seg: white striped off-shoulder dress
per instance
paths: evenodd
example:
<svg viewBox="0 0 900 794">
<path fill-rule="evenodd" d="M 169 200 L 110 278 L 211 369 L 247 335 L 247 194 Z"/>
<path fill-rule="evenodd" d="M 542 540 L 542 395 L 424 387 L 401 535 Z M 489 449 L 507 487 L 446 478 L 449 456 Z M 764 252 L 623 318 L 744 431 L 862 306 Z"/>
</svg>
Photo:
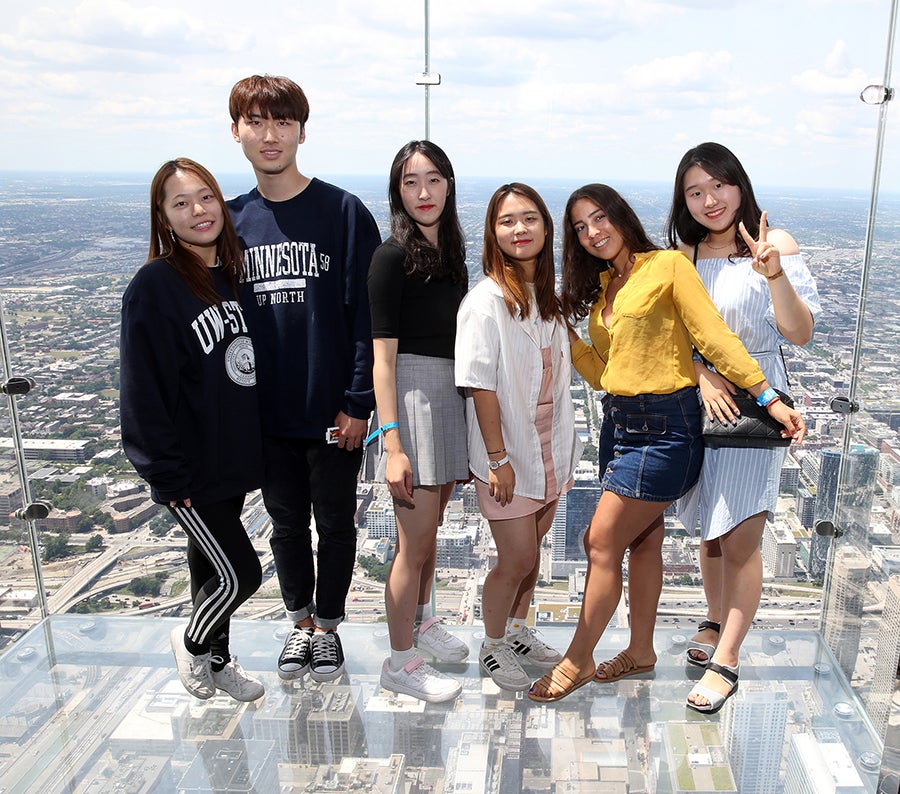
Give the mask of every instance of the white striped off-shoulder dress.
<svg viewBox="0 0 900 794">
<path fill-rule="evenodd" d="M 776 506 L 781 470 L 788 450 L 782 447 L 770 449 L 706 448 L 699 482 L 677 504 L 678 517 L 689 529 L 699 521 L 703 540 L 711 540 L 728 532 L 745 519 L 762 511 L 768 511 L 771 516 Z M 749 352 L 759 363 L 769 383 L 780 390 L 790 391 L 778 346 L 789 344 L 778 330 L 768 284 L 765 278 L 753 271 L 748 257 L 731 260 L 727 258 L 699 259 L 696 264 L 700 276 L 727 324 L 739 337 Z M 802 254 L 781 257 L 782 267 L 801 300 L 807 305 L 815 319 L 821 311 L 816 284 Z"/>
</svg>

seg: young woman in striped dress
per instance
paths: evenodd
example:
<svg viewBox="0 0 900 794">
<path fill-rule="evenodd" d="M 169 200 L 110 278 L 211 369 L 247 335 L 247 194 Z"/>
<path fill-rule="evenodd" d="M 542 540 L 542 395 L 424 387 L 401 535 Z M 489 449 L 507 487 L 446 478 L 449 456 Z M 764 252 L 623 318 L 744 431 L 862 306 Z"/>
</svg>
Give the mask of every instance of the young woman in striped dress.
<svg viewBox="0 0 900 794">
<path fill-rule="evenodd" d="M 703 282 L 724 319 L 761 366 L 767 380 L 776 388 L 789 391 L 780 345 L 787 343 L 802 345 L 809 342 L 820 306 L 816 286 L 793 237 L 782 229 L 767 229 L 766 213 L 761 211 L 743 166 L 732 152 L 718 143 L 704 143 L 688 151 L 678 165 L 667 229 L 668 241 L 692 259 Z M 701 712 L 715 712 L 731 688 L 718 669 L 737 666 L 740 648 L 758 608 L 762 586 L 761 539 L 767 517 L 774 513 L 786 447 L 764 449 L 707 448 L 699 482 L 678 504 L 679 517 L 690 528 L 700 522 L 702 534 L 700 561 L 708 612 L 687 652 L 688 663 L 709 668 L 688 697 L 687 706 Z M 736 387 L 701 360 L 694 361 L 704 411 L 729 421 L 737 409 L 731 397 Z"/>
</svg>

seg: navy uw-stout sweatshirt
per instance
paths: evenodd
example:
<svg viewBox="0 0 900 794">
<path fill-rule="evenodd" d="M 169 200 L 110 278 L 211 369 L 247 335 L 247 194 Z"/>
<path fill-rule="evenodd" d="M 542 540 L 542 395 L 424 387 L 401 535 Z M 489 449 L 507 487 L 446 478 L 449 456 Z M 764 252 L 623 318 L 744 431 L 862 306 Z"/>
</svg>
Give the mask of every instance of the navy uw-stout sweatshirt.
<svg viewBox="0 0 900 794">
<path fill-rule="evenodd" d="M 212 306 L 197 298 L 166 260 L 154 260 L 139 268 L 123 295 L 120 349 L 121 434 L 125 453 L 141 477 L 149 483 L 153 500 L 161 504 L 190 498 L 195 506 L 214 503 L 259 488 L 262 481 L 261 436 L 257 395 L 255 357 L 243 311 L 222 268 L 210 269 L 222 302 Z"/>
<path fill-rule="evenodd" d="M 256 351 L 263 432 L 273 437 L 322 440 L 340 410 L 352 418 L 367 419 L 374 407 L 371 328 L 367 289 L 367 275 L 373 252 L 380 243 L 380 235 L 373 217 L 356 196 L 315 178 L 300 194 L 284 202 L 267 201 L 256 189 L 227 203 L 244 250 L 245 276 L 240 295 Z"/>
</svg>

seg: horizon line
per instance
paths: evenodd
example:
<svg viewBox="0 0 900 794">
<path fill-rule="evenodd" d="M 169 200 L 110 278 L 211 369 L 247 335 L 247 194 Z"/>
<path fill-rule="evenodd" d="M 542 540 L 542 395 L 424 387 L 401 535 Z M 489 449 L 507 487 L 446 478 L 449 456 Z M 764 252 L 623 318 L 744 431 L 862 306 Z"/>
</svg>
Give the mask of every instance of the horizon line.
<svg viewBox="0 0 900 794">
<path fill-rule="evenodd" d="M 11 176 L 25 176 L 37 174 L 62 178 L 66 176 L 77 176 L 102 178 L 119 177 L 139 177 L 147 180 L 148 184 L 155 172 L 148 170 L 85 170 L 33 169 L 29 170 L 0 168 L 0 177 Z M 754 186 L 755 191 L 790 190 L 815 190 L 831 192 L 870 195 L 872 186 L 861 187 L 845 186 L 767 184 L 757 182 Z M 310 176 L 328 180 L 332 178 L 344 179 L 349 178 L 382 179 L 387 180 L 387 175 L 378 173 L 323 171 Z M 585 180 L 567 176 L 535 176 L 514 180 L 538 183 L 551 181 L 570 182 L 574 185 L 582 185 L 603 180 Z M 642 185 L 671 188 L 669 180 L 630 179 L 624 178 L 604 182 L 614 187 L 617 184 Z M 497 185 L 509 182 L 509 178 L 497 175 L 456 174 L 457 181 L 468 179 L 482 181 L 497 181 Z M 252 173 L 241 171 L 221 171 L 215 174 L 216 180 L 239 178 L 248 178 L 252 181 Z M 900 197 L 900 190 L 887 190 L 880 189 L 879 196 Z"/>
</svg>

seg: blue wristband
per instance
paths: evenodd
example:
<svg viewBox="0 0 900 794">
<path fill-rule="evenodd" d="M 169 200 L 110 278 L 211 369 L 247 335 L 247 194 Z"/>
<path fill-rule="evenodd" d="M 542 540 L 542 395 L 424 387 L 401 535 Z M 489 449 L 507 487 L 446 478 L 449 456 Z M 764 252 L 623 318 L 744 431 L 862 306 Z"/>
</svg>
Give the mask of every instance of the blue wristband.
<svg viewBox="0 0 900 794">
<path fill-rule="evenodd" d="M 374 431 L 365 439 L 364 443 L 366 446 L 376 439 L 379 435 L 383 435 L 386 431 L 400 427 L 397 421 L 384 424 Z"/>
<path fill-rule="evenodd" d="M 770 404 L 776 400 L 780 399 L 778 394 L 773 387 L 769 387 L 762 392 L 759 396 L 755 398 L 757 403 L 760 407 L 766 408 Z"/>
</svg>

